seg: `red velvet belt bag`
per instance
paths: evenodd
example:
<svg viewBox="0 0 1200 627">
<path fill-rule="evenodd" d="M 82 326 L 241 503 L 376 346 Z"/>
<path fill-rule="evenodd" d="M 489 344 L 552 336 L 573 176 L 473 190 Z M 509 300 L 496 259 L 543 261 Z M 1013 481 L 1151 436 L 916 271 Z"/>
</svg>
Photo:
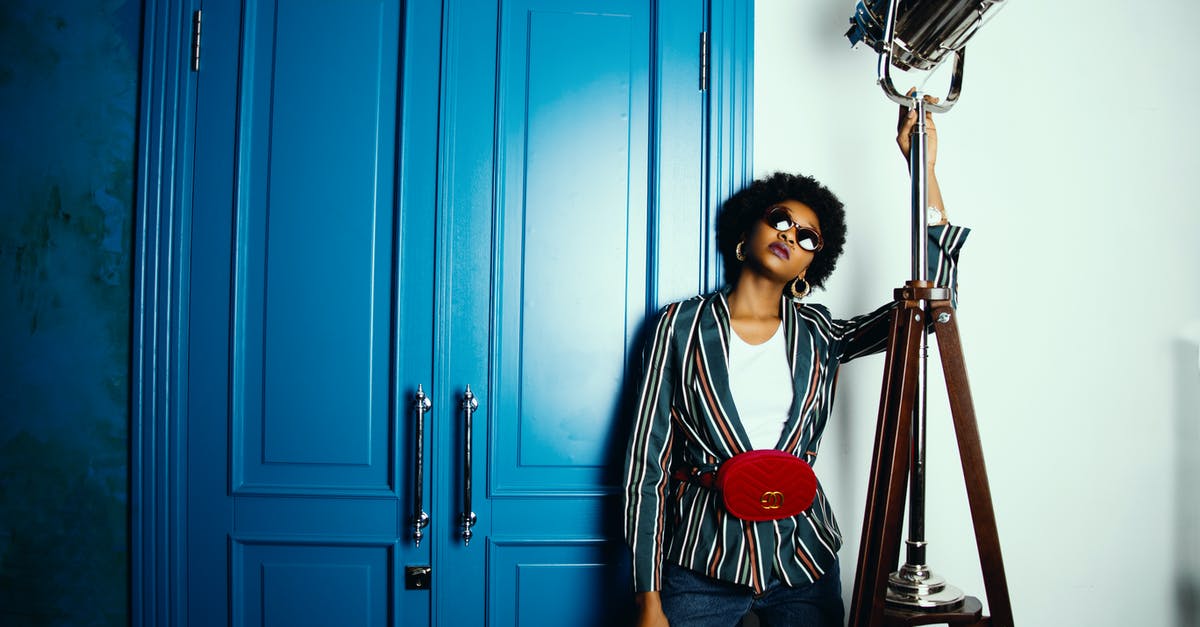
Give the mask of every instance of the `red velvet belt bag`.
<svg viewBox="0 0 1200 627">
<path fill-rule="evenodd" d="M 769 521 L 794 516 L 808 509 L 815 498 L 817 482 L 815 474 L 805 461 L 787 452 L 776 450 L 752 450 L 734 456 L 720 465 L 716 476 L 715 487 L 721 495 L 727 512 L 740 519 L 750 521 Z"/>
</svg>

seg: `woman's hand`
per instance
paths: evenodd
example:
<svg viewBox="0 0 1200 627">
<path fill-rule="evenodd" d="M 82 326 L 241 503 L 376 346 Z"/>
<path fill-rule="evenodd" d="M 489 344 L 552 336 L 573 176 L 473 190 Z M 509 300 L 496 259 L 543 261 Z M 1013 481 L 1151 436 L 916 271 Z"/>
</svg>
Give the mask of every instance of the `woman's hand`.
<svg viewBox="0 0 1200 627">
<path fill-rule="evenodd" d="M 945 204 L 942 196 L 935 169 L 938 147 L 937 130 L 933 120 L 933 113 L 926 110 L 926 131 L 927 197 L 928 207 L 933 210 L 929 215 L 928 224 L 932 226 L 947 223 Z M 911 168 L 911 132 L 917 120 L 916 111 L 902 105 L 899 109 L 896 143 Z M 926 103 L 937 103 L 939 99 L 925 94 L 924 99 Z M 916 89 L 909 89 L 908 95 L 912 95 Z"/>
<path fill-rule="evenodd" d="M 911 144 L 911 133 L 917 117 L 915 110 L 901 104 L 899 111 L 896 142 L 907 162 L 910 158 Z M 927 133 L 926 146 L 927 168 L 932 171 L 936 162 L 937 152 L 937 131 L 933 119 L 933 113 L 926 110 L 926 127 Z M 937 103 L 940 99 L 925 94 L 924 99 L 926 103 Z M 910 88 L 908 95 L 912 95 L 915 90 Z"/>
<path fill-rule="evenodd" d="M 642 592 L 635 595 L 636 604 L 638 609 L 638 614 L 636 623 L 637 627 L 669 627 L 669 623 L 665 615 L 662 610 L 660 596 L 660 592 L 655 591 L 651 592 Z"/>
</svg>

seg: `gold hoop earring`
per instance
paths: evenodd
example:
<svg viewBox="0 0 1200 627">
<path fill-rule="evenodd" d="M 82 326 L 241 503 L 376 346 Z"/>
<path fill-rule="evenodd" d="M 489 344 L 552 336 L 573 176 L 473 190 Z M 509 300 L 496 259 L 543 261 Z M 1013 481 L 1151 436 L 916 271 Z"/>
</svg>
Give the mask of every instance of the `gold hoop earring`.
<svg viewBox="0 0 1200 627">
<path fill-rule="evenodd" d="M 739 242 L 735 248 L 735 256 L 738 261 L 745 261 L 746 257 L 743 250 L 744 240 Z"/>
<path fill-rule="evenodd" d="M 803 277 L 797 277 L 794 281 L 790 283 L 790 288 L 793 298 L 797 299 L 801 299 L 808 295 L 811 290 L 811 286 L 807 280 Z M 796 286 L 802 282 L 804 286 L 803 290 L 798 290 Z"/>
</svg>

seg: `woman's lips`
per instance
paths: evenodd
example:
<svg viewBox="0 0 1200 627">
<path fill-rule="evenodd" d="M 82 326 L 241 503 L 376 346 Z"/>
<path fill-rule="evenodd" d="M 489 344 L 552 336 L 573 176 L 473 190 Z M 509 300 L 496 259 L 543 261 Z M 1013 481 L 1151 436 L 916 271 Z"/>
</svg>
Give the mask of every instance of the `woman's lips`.
<svg viewBox="0 0 1200 627">
<path fill-rule="evenodd" d="M 769 245 L 769 248 L 775 255 L 784 260 L 788 260 L 790 257 L 790 252 L 787 247 L 780 243 L 776 242 Z"/>
</svg>

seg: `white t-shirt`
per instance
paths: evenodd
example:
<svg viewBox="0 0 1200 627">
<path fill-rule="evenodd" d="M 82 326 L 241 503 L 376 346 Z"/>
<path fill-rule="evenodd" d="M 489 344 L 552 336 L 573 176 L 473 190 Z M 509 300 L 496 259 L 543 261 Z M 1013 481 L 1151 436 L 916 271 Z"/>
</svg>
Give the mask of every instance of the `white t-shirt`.
<svg viewBox="0 0 1200 627">
<path fill-rule="evenodd" d="M 773 335 L 763 344 L 752 345 L 744 341 L 731 329 L 729 355 L 729 383 L 733 399 L 744 428 L 754 449 L 773 449 L 777 444 L 793 400 L 793 385 L 787 360 L 785 339 L 781 323 Z"/>
</svg>

